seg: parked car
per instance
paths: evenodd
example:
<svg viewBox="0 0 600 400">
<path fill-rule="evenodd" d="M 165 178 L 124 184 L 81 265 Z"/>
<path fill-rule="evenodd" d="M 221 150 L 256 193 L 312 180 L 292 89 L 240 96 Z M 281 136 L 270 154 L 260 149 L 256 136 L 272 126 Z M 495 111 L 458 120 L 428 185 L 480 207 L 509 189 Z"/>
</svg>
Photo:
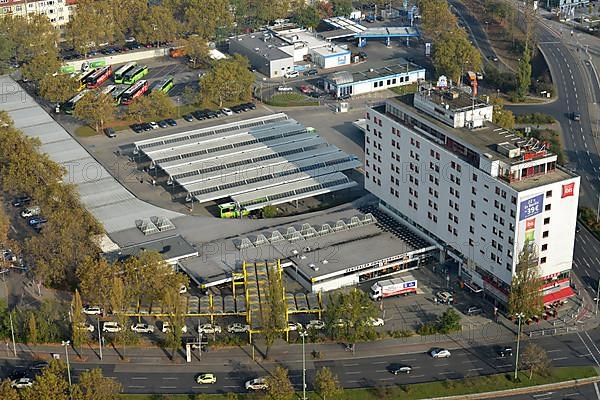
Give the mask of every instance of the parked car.
<svg viewBox="0 0 600 400">
<path fill-rule="evenodd" d="M 444 304 L 449 304 L 453 303 L 454 300 L 452 294 L 448 293 L 450 292 L 442 291 L 444 292 L 437 292 L 436 295 L 437 301 Z"/>
<path fill-rule="evenodd" d="M 371 325 L 375 327 L 384 326 L 384 320 L 381 318 L 370 318 L 370 321 Z"/>
<path fill-rule="evenodd" d="M 449 358 L 451 355 L 450 351 L 446 349 L 439 348 L 435 348 L 431 350 L 429 354 L 434 358 Z"/>
<path fill-rule="evenodd" d="M 349 94 L 343 94 L 337 97 L 339 98 L 337 99 L 342 100 L 347 100 L 351 98 L 351 95 Z"/>
<path fill-rule="evenodd" d="M 323 321 L 319 320 L 310 320 L 306 327 L 306 329 L 308 329 L 321 330 L 325 328 L 325 324 Z"/>
<path fill-rule="evenodd" d="M 17 389 L 22 389 L 27 388 L 33 386 L 34 382 L 35 381 L 31 378 L 27 377 L 23 377 L 23 378 L 18 379 L 11 382 L 11 387 Z"/>
<path fill-rule="evenodd" d="M 152 125 L 150 124 L 152 123 L 145 123 L 141 124 L 143 131 L 150 131 L 154 129 Z"/>
<path fill-rule="evenodd" d="M 212 384 L 216 383 L 217 380 L 215 375 L 211 373 L 204 373 L 197 376 L 196 381 L 199 384 Z"/>
<path fill-rule="evenodd" d="M 227 116 L 229 116 L 233 115 L 233 111 L 231 109 L 227 108 L 223 108 L 219 111 L 221 111 L 221 113 Z"/>
<path fill-rule="evenodd" d="M 134 124 L 129 127 L 136 133 L 140 133 L 144 131 L 142 124 Z"/>
<path fill-rule="evenodd" d="M 113 333 L 120 332 L 122 329 L 120 325 L 116 322 L 108 321 L 109 322 L 104 322 L 102 330 L 104 332 L 108 332 Z"/>
<path fill-rule="evenodd" d="M 11 263 L 13 263 L 17 261 L 17 257 L 16 256 L 12 251 L 11 249 L 5 249 L 3 250 L 2 251 L 2 255 L 5 261 Z"/>
<path fill-rule="evenodd" d="M 290 78 L 295 78 L 299 76 L 299 75 L 298 71 L 289 71 L 284 74 L 284 77 L 289 79 Z"/>
<path fill-rule="evenodd" d="M 318 70 L 316 69 L 309 69 L 303 73 L 303 75 L 308 76 L 313 76 L 318 74 Z"/>
<path fill-rule="evenodd" d="M 217 118 L 221 115 L 218 112 L 210 110 L 206 110 L 207 117 L 210 119 Z"/>
<path fill-rule="evenodd" d="M 277 91 L 282 92 L 292 92 L 293 90 L 293 88 L 292 87 L 284 86 L 279 86 L 277 89 Z"/>
<path fill-rule="evenodd" d="M 256 378 L 246 382 L 245 385 L 246 390 L 266 390 L 268 387 L 267 383 L 265 378 Z"/>
<path fill-rule="evenodd" d="M 256 108 L 256 107 L 255 103 L 251 102 L 242 104 L 244 106 L 248 107 L 248 109 L 253 110 L 257 109 Z"/>
<path fill-rule="evenodd" d="M 194 118 L 191 114 L 186 114 L 182 116 L 183 119 L 188 122 L 193 122 Z"/>
<path fill-rule="evenodd" d="M 191 115 L 198 120 L 201 121 L 208 118 L 208 116 L 206 112 L 204 111 L 198 110 L 193 112 L 192 111 Z"/>
<path fill-rule="evenodd" d="M 290 331 L 301 331 L 303 328 L 302 324 L 295 322 L 290 321 L 287 325 L 287 329 Z"/>
<path fill-rule="evenodd" d="M 154 326 L 142 323 L 138 323 L 131 326 L 131 330 L 134 332 L 139 333 L 153 333 L 154 331 Z"/>
<path fill-rule="evenodd" d="M 469 306 L 466 312 L 467 315 L 476 315 L 482 313 L 482 309 L 480 307 L 476 306 Z"/>
<path fill-rule="evenodd" d="M 110 138 L 115 138 L 117 136 L 115 130 L 112 128 L 104 128 L 103 131 L 106 136 Z"/>
<path fill-rule="evenodd" d="M 45 361 L 37 361 L 28 367 L 30 371 L 31 370 L 34 371 L 38 371 L 48 367 L 49 366 L 49 362 Z"/>
<path fill-rule="evenodd" d="M 87 305 L 83 307 L 83 313 L 87 315 L 100 315 L 103 313 L 101 308 L 98 306 L 91 306 Z"/>
<path fill-rule="evenodd" d="M 158 129 L 159 127 L 158 123 L 157 123 L 153 121 L 148 124 L 150 125 L 152 129 Z"/>
<path fill-rule="evenodd" d="M 27 218 L 39 215 L 41 211 L 40 207 L 38 206 L 29 206 L 24 209 L 20 212 L 20 216 L 23 218 Z"/>
<path fill-rule="evenodd" d="M 167 128 L 169 126 L 167 122 L 164 120 L 162 120 L 158 122 L 158 126 L 161 128 Z"/>
<path fill-rule="evenodd" d="M 222 331 L 222 328 L 218 325 L 214 325 L 210 323 L 204 323 L 206 324 L 199 325 L 198 328 L 198 333 L 207 334 L 214 334 L 219 333 L 219 335 Z"/>
<path fill-rule="evenodd" d="M 81 322 L 75 327 L 79 330 L 85 330 L 89 332 L 94 332 L 95 328 L 93 325 L 85 322 Z"/>
<path fill-rule="evenodd" d="M 300 92 L 302 92 L 304 94 L 308 94 L 313 91 L 311 87 L 304 85 L 303 85 L 299 87 Z"/>
<path fill-rule="evenodd" d="M 498 349 L 498 355 L 501 357 L 509 357 L 513 355 L 513 350 L 512 348 L 508 346 L 505 346 Z"/>
<path fill-rule="evenodd" d="M 243 105 L 234 105 L 236 106 L 232 106 L 231 109 L 234 113 L 238 114 L 246 110 Z"/>
<path fill-rule="evenodd" d="M 246 324 L 237 323 L 233 323 L 227 327 L 227 331 L 230 333 L 245 333 L 249 331 L 250 330 L 250 326 Z"/>
<path fill-rule="evenodd" d="M 162 322 L 161 330 L 163 333 L 167 333 L 170 332 L 170 323 L 168 322 Z M 184 324 L 181 328 L 181 332 L 183 333 L 187 333 L 187 326 L 185 325 Z"/>
<path fill-rule="evenodd" d="M 31 202 L 31 198 L 28 196 L 20 196 L 13 199 L 12 204 L 15 207 L 21 207 Z"/>
<path fill-rule="evenodd" d="M 358 52 L 358 56 L 363 59 L 367 59 L 368 57 L 367 53 L 363 51 L 359 51 L 361 52 Z"/>
<path fill-rule="evenodd" d="M 412 371 L 412 367 L 407 365 L 397 364 L 392 364 L 388 369 L 391 374 L 397 375 L 401 373 L 408 374 Z"/>
<path fill-rule="evenodd" d="M 177 124 L 176 120 L 171 118 L 167 118 L 166 120 L 165 118 L 165 122 L 170 126 L 177 126 Z"/>
<path fill-rule="evenodd" d="M 47 222 L 47 220 L 45 217 L 41 216 L 35 216 L 28 219 L 28 224 L 33 227 L 43 224 Z"/>
</svg>

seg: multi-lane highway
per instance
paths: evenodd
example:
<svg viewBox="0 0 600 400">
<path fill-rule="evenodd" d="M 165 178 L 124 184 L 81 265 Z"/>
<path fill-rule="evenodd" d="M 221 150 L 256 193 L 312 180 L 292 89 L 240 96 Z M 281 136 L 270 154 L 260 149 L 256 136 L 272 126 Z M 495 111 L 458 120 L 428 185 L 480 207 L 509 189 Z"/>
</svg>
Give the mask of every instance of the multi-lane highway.
<svg viewBox="0 0 600 400">
<path fill-rule="evenodd" d="M 600 278 L 600 244 L 596 238 L 586 229 L 582 229 L 576 235 L 574 254 L 574 263 L 573 268 L 592 297 L 596 297 L 596 292 Z"/>
</svg>

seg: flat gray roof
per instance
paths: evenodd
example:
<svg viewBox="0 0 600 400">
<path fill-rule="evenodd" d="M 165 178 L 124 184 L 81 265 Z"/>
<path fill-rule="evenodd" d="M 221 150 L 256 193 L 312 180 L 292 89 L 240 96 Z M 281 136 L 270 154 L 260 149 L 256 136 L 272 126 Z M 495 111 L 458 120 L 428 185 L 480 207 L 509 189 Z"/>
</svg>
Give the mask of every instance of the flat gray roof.
<svg viewBox="0 0 600 400">
<path fill-rule="evenodd" d="M 423 67 L 409 62 L 389 65 L 377 68 L 373 68 L 361 71 L 352 72 L 346 71 L 341 71 L 333 73 L 327 76 L 326 79 L 335 83 L 338 85 L 342 85 L 352 83 L 356 83 L 373 79 L 384 78 L 402 74 L 407 74 L 411 72 L 425 70 Z"/>
<path fill-rule="evenodd" d="M 115 251 L 104 253 L 103 257 L 111 263 L 122 261 L 134 256 L 138 256 L 141 251 L 158 251 L 168 263 L 173 263 L 185 258 L 198 256 L 198 251 L 182 237 L 178 235 L 168 237 L 156 239 L 130 246 L 123 247 Z"/>
<path fill-rule="evenodd" d="M 234 42 L 238 45 L 245 48 L 249 52 L 255 52 L 260 55 L 269 60 L 276 60 L 290 58 L 294 57 L 278 48 L 281 46 L 286 46 L 289 44 L 269 33 L 264 32 L 256 32 L 251 34 L 241 35 L 231 39 L 230 40 L 230 46 Z M 267 36 L 267 40 L 265 40 L 265 33 Z"/>
<path fill-rule="evenodd" d="M 28 136 L 38 138 L 41 143 L 41 150 L 49 155 L 51 159 L 65 167 L 66 174 L 62 182 L 75 184 L 81 196 L 82 203 L 98 220 L 109 234 L 136 227 L 136 220 L 157 216 L 163 216 L 169 218 L 174 218 L 183 215 L 178 213 L 162 209 L 137 199 L 124 187 L 77 142 L 69 134 L 63 127 L 59 124 L 30 96 L 9 76 L 0 76 L 0 85 L 3 89 L 1 109 L 6 110 L 14 122 L 16 128 L 20 129 Z"/>
</svg>

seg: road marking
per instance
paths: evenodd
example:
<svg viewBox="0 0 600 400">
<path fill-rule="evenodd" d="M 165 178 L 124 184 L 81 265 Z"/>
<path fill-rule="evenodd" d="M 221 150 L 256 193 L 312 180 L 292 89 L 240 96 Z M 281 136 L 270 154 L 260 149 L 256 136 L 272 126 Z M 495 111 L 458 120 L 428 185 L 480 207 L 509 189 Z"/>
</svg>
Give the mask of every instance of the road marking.
<svg viewBox="0 0 600 400">
<path fill-rule="evenodd" d="M 480 371 L 484 369 L 480 367 L 480 368 L 469 369 L 468 371 Z"/>
<path fill-rule="evenodd" d="M 543 397 L 550 396 L 555 392 L 549 392 L 540 394 L 534 395 L 531 396 L 537 398 L 539 397 Z"/>
<path fill-rule="evenodd" d="M 594 382 L 594 386 L 598 399 L 600 399 L 600 392 L 598 387 L 597 382 Z"/>
<path fill-rule="evenodd" d="M 437 364 L 438 367 L 444 366 L 448 366 L 450 364 L 447 363 L 445 364 Z"/>
<path fill-rule="evenodd" d="M 559 352 L 563 350 L 559 349 L 553 349 L 555 350 L 550 350 L 546 352 L 548 353 Z"/>
<path fill-rule="evenodd" d="M 180 378 L 176 377 L 164 377 L 161 379 L 166 380 L 177 380 Z"/>
<path fill-rule="evenodd" d="M 353 363 L 351 364 L 343 364 L 344 367 L 348 367 L 361 365 L 358 363 Z"/>
<path fill-rule="evenodd" d="M 468 360 L 460 362 L 463 364 L 470 363 L 474 362 L 474 360 Z"/>
<path fill-rule="evenodd" d="M 239 386 L 231 385 L 227 385 L 229 386 L 222 386 L 225 388 L 239 388 Z M 206 386 L 201 387 L 203 388 Z"/>
<path fill-rule="evenodd" d="M 360 371 L 349 371 L 351 372 L 347 372 L 345 373 L 349 375 L 354 374 L 359 374 L 362 372 Z"/>
<path fill-rule="evenodd" d="M 346 382 L 351 383 L 357 383 L 361 381 L 356 380 L 349 380 Z"/>
<path fill-rule="evenodd" d="M 374 372 L 379 373 L 384 372 L 388 372 L 388 370 L 384 370 L 386 369 L 382 370 L 377 370 Z"/>
<path fill-rule="evenodd" d="M 420 378 L 426 376 L 424 375 L 412 375 L 413 378 Z"/>
<path fill-rule="evenodd" d="M 505 364 L 501 365 L 498 365 L 497 368 L 503 368 L 512 367 L 512 364 Z"/>
<path fill-rule="evenodd" d="M 370 363 L 374 365 L 380 364 L 384 364 L 388 362 L 386 361 L 379 361 L 375 362 Z"/>
<path fill-rule="evenodd" d="M 133 380 L 146 380 L 149 378 L 145 377 L 133 377 L 129 379 Z"/>
<path fill-rule="evenodd" d="M 146 387 L 144 386 L 128 386 L 128 388 L 142 389 Z"/>
<path fill-rule="evenodd" d="M 381 378 L 378 380 L 383 381 L 393 380 L 395 378 Z"/>
<path fill-rule="evenodd" d="M 558 357 L 560 358 L 554 358 L 550 360 L 552 361 L 556 361 L 568 359 L 568 357 Z"/>
<path fill-rule="evenodd" d="M 405 362 L 414 361 L 415 361 L 417 360 L 413 358 L 411 359 L 404 359 L 399 361 Z"/>
<path fill-rule="evenodd" d="M 174 386 L 161 386 L 158 388 L 163 389 L 176 389 L 176 387 Z"/>
</svg>

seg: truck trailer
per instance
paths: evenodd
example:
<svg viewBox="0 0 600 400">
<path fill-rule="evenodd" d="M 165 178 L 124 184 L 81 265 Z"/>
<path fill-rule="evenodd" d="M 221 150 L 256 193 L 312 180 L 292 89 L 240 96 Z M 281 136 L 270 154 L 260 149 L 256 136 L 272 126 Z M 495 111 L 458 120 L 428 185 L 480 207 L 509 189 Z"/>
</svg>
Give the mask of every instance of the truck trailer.
<svg viewBox="0 0 600 400">
<path fill-rule="evenodd" d="M 385 298 L 402 294 L 402 295 L 406 295 L 417 292 L 417 280 L 411 275 L 405 275 L 403 276 L 377 282 L 372 285 L 370 295 L 371 299 L 377 301 Z"/>
</svg>

